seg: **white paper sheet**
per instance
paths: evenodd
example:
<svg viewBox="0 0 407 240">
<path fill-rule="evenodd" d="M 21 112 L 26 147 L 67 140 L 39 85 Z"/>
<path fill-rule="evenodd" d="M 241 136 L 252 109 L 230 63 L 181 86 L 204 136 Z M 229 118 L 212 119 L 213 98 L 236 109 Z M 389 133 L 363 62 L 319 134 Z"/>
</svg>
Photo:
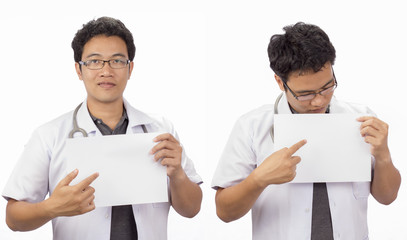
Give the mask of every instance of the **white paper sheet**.
<svg viewBox="0 0 407 240">
<path fill-rule="evenodd" d="M 67 139 L 65 149 L 68 171 L 73 171 L 76 167 L 79 171 L 78 175 L 71 184 L 75 184 L 94 173 L 98 172 L 99 176 L 91 185 L 95 190 L 95 203 L 96 207 L 157 202 L 168 202 L 168 194 L 166 168 L 159 163 L 154 161 L 153 156 L 149 153 L 155 144 L 152 139 L 161 133 L 147 133 L 145 134 L 117 135 L 109 136 Z"/>
<path fill-rule="evenodd" d="M 307 139 L 307 144 L 294 154 L 301 157 L 301 161 L 297 166 L 297 173 L 295 179 L 291 182 L 358 182 L 371 181 L 371 157 L 369 144 L 365 143 L 363 138 L 360 134 L 360 122 L 356 121 L 360 114 L 278 114 L 274 117 L 275 139 L 275 150 L 290 146 L 303 139 Z"/>
</svg>

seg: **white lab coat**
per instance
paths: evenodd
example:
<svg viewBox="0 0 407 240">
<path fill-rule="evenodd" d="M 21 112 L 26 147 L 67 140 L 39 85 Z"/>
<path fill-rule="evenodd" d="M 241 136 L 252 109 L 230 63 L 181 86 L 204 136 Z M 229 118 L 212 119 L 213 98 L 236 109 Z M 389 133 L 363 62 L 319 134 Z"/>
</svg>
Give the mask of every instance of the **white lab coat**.
<svg viewBox="0 0 407 240">
<path fill-rule="evenodd" d="M 252 207 L 252 230 L 253 240 L 309 240 L 311 235 L 313 183 L 288 183 L 279 185 L 270 185 L 262 193 Z M 273 105 L 265 105 L 246 114 L 239 118 L 233 129 L 220 160 L 212 181 L 212 187 L 216 189 L 219 187 L 226 188 L 237 184 L 243 180 L 259 165 L 276 150 L 270 136 L 270 129 L 273 123 Z M 349 183 L 327 183 L 327 188 L 332 219 L 334 239 L 364 240 L 368 238 L 367 215 L 367 202 L 370 191 L 370 182 L 351 182 Z M 360 105 L 340 102 L 333 97 L 330 106 L 330 113 L 351 113 L 374 114 L 368 108 Z M 278 112 L 282 114 L 291 114 L 285 94 L 278 104 Z"/>
<path fill-rule="evenodd" d="M 33 133 L 7 183 L 2 195 L 7 199 L 11 198 L 32 203 L 43 201 L 48 193 L 51 195 L 58 182 L 74 169 L 66 169 L 66 163 L 62 154 L 65 142 L 73 126 L 72 119 L 73 115 L 72 111 L 40 127 Z M 110 240 L 111 207 L 101 207 L 80 216 L 68 217 L 59 217 L 52 220 L 54 240 Z M 132 205 L 137 227 L 139 240 L 167 240 L 167 222 L 170 203 L 153 203 Z M 150 116 L 131 107 L 128 102 L 124 101 L 129 120 L 127 134 L 144 133 L 140 125 L 144 124 L 149 132 L 169 132 L 178 139 L 177 135 L 171 123 L 165 119 Z M 78 112 L 77 117 L 78 125 L 88 133 L 89 137 L 102 135 L 90 117 L 85 100 Z M 196 183 L 202 183 L 200 176 L 196 173 L 192 161 L 188 158 L 183 149 L 182 158 L 182 166 L 190 180 Z M 81 137 L 81 133 L 76 133 L 74 137 Z"/>
</svg>

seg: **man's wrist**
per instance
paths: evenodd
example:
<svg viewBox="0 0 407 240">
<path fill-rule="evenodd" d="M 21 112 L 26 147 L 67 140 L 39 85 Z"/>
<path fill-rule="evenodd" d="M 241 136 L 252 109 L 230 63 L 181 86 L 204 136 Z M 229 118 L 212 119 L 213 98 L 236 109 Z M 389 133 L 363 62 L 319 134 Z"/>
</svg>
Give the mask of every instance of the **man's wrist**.
<svg viewBox="0 0 407 240">
<path fill-rule="evenodd" d="M 263 179 L 259 173 L 259 171 L 257 167 L 255 170 L 254 169 L 250 175 L 249 174 L 248 180 L 250 180 L 256 188 L 258 188 L 262 190 L 266 188 L 269 185 L 265 183 Z"/>
<path fill-rule="evenodd" d="M 384 152 L 374 155 L 376 164 L 379 163 L 389 163 L 393 162 L 391 160 L 391 156 L 389 151 L 382 151 Z"/>
<path fill-rule="evenodd" d="M 186 174 L 182 168 L 175 170 L 169 177 L 171 182 L 182 182 L 186 179 L 188 178 Z"/>
<path fill-rule="evenodd" d="M 38 210 L 44 213 L 45 217 L 50 219 L 51 220 L 57 217 L 58 217 L 58 215 L 54 208 L 53 209 L 52 199 L 49 198 L 43 201 L 38 203 L 37 206 Z"/>
</svg>

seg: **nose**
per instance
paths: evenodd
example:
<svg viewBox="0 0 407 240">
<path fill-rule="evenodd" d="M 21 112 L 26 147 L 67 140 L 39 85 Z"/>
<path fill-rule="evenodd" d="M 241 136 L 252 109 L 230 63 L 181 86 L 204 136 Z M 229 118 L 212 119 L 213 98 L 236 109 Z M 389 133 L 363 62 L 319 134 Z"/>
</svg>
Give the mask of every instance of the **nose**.
<svg viewBox="0 0 407 240">
<path fill-rule="evenodd" d="M 104 65 L 100 71 L 101 71 L 101 75 L 102 77 L 111 76 L 111 72 L 112 70 L 107 61 L 106 63 L 105 61 Z"/>
<path fill-rule="evenodd" d="M 323 106 L 325 99 L 325 97 L 320 94 L 316 94 L 314 98 L 311 101 L 311 105 L 314 106 L 318 106 L 316 107 Z"/>
</svg>

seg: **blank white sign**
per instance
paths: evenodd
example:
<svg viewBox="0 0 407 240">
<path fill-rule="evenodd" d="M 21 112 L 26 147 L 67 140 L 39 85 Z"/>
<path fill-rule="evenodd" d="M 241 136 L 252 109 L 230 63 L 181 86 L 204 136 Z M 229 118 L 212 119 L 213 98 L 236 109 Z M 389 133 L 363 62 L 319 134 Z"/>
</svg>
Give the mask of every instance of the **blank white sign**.
<svg viewBox="0 0 407 240">
<path fill-rule="evenodd" d="M 75 184 L 92 174 L 98 172 L 99 176 L 91 185 L 95 190 L 95 204 L 97 207 L 158 202 L 168 202 L 168 194 L 166 168 L 158 162 L 154 161 L 153 156 L 149 153 L 155 144 L 152 139 L 160 134 L 158 133 L 119 135 L 95 137 L 67 139 L 65 149 L 68 170 L 71 171 L 77 168 L 80 172 L 71 184 Z"/>
<path fill-rule="evenodd" d="M 285 147 L 289 147 L 303 139 L 308 140 L 306 144 L 293 155 L 301 156 L 301 161 L 297 166 L 297 173 L 295 179 L 291 182 L 358 182 L 371 181 L 371 156 L 369 148 L 369 144 L 365 143 L 363 138 L 360 133 L 360 123 L 356 119 L 362 115 L 359 114 L 278 114 L 274 116 L 275 140 L 275 150 Z"/>
</svg>

